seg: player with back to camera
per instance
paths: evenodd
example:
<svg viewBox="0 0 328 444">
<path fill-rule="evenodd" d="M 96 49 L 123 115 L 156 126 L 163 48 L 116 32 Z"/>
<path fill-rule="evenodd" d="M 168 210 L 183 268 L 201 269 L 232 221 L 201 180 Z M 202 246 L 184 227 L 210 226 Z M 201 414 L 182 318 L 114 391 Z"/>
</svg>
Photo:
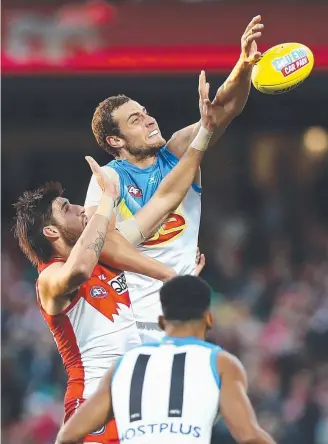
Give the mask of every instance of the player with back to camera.
<svg viewBox="0 0 328 444">
<path fill-rule="evenodd" d="M 104 172 L 118 183 L 119 191 L 118 205 L 115 213 L 117 221 L 129 220 L 132 227 L 135 213 L 148 202 L 163 179 L 176 164 L 199 130 L 199 122 L 182 129 L 173 135 L 167 143 L 162 136 L 157 122 L 142 105 L 123 95 L 108 98 L 98 105 L 93 117 L 92 127 L 96 140 L 101 147 L 114 156 L 115 160 L 103 167 Z M 138 247 L 141 252 L 174 268 L 177 274 L 194 274 L 201 208 L 201 190 L 200 173 L 197 172 L 192 186 L 183 200 L 152 238 L 148 238 L 143 232 L 143 241 Z M 260 16 L 256 16 L 248 25 L 241 39 L 241 53 L 240 58 L 228 78 L 218 90 L 213 101 L 208 104 L 214 117 L 214 133 L 210 144 L 215 143 L 235 117 L 242 112 L 250 92 L 252 67 L 260 57 L 256 42 L 260 38 L 263 27 Z M 137 273 L 125 273 L 130 290 L 132 303 L 140 333 L 144 341 L 159 339 L 162 335 L 157 324 L 157 318 L 160 313 L 159 292 L 162 282 Z M 92 215 L 98 205 L 101 195 L 95 179 L 91 179 L 85 202 L 87 214 Z M 201 72 L 199 89 L 202 99 L 209 99 L 209 85 L 206 81 L 205 73 Z"/>
<path fill-rule="evenodd" d="M 210 444 L 213 425 L 218 415 L 222 415 L 231 433 L 237 442 L 243 444 L 275 444 L 274 440 L 260 427 L 247 394 L 247 377 L 244 367 L 238 359 L 218 346 L 207 343 L 204 339 L 208 329 L 212 327 L 213 319 L 210 309 L 210 287 L 200 278 L 193 276 L 178 276 L 164 284 L 160 291 L 160 297 L 163 313 L 159 318 L 159 324 L 166 334 L 160 343 L 145 344 L 127 352 L 105 376 L 101 382 L 97 391 L 82 407 L 78 413 L 59 432 L 56 444 L 77 444 L 90 430 L 103 425 L 114 413 L 121 443 L 142 444 Z"/>
<path fill-rule="evenodd" d="M 39 308 L 54 337 L 68 374 L 68 384 L 64 402 L 65 410 L 65 421 L 75 413 L 80 406 L 96 389 L 100 379 L 117 358 L 127 350 L 141 344 L 132 310 L 128 292 L 123 273 L 113 268 L 107 257 L 101 254 L 105 243 L 105 238 L 117 194 L 116 186 L 92 158 L 87 158 L 102 192 L 101 202 L 89 222 L 83 207 L 71 204 L 62 195 L 62 190 L 59 184 L 51 183 L 30 192 L 25 192 L 16 205 L 16 223 L 15 232 L 21 248 L 33 264 L 38 266 L 39 278 L 36 284 Z M 136 221 L 145 233 L 150 235 L 158 225 L 181 200 L 188 190 L 212 135 L 211 115 L 207 108 L 206 99 L 201 108 L 203 125 L 189 148 L 175 168 L 166 177 L 151 200 L 136 215 Z M 118 441 L 114 422 L 111 421 L 97 430 L 91 430 L 84 442 L 99 444 Z M 134 260 L 150 260 L 133 249 Z M 129 226 L 123 223 L 118 228 L 129 233 Z"/>
</svg>

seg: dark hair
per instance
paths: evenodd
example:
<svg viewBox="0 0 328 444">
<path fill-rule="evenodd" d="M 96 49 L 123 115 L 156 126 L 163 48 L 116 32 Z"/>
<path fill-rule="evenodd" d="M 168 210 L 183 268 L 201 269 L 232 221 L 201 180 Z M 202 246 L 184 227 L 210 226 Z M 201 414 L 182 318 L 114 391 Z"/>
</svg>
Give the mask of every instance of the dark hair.
<svg viewBox="0 0 328 444">
<path fill-rule="evenodd" d="M 183 322 L 195 320 L 200 320 L 203 316 L 205 311 L 209 309 L 210 305 L 210 300 L 211 290 L 208 284 L 200 278 L 195 276 L 185 275 L 187 276 L 177 276 L 164 284 L 160 291 L 160 299 L 165 319 L 169 321 L 179 321 Z"/>
<path fill-rule="evenodd" d="M 114 120 L 112 116 L 112 112 L 132 99 L 124 95 L 120 94 L 120 95 L 109 97 L 99 104 L 94 113 L 92 121 L 92 130 L 95 137 L 100 147 L 114 156 L 117 156 L 117 151 L 110 145 L 108 143 L 106 139 L 109 136 L 121 136 L 121 132 L 118 123 Z"/>
<path fill-rule="evenodd" d="M 35 265 L 48 262 L 51 258 L 52 252 L 51 244 L 43 234 L 43 228 L 48 225 L 55 223 L 52 214 L 52 202 L 63 194 L 63 189 L 60 183 L 56 182 L 48 182 L 34 191 L 25 191 L 14 205 L 16 212 L 14 231 L 15 237 L 18 239 L 20 247 L 29 260 Z"/>
</svg>

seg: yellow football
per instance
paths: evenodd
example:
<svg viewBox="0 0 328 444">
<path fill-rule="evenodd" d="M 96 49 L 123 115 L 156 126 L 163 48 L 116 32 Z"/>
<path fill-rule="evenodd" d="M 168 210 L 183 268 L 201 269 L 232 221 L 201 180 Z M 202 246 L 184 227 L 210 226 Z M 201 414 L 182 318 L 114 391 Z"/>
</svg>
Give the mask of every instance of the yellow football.
<svg viewBox="0 0 328 444">
<path fill-rule="evenodd" d="M 258 63 L 254 66 L 252 74 L 252 82 L 255 88 L 261 92 L 267 94 L 279 94 L 287 92 L 297 87 L 308 77 L 312 70 L 314 63 L 314 59 L 313 54 L 309 48 L 304 45 L 297 43 L 284 43 L 271 48 L 264 53 Z"/>
</svg>

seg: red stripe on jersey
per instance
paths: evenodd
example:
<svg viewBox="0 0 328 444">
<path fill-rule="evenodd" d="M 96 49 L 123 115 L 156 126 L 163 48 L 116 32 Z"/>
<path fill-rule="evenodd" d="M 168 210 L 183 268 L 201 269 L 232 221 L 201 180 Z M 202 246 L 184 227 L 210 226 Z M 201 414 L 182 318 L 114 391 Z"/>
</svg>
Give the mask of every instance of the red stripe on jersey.
<svg viewBox="0 0 328 444">
<path fill-rule="evenodd" d="M 37 301 L 41 312 L 53 336 L 60 354 L 66 371 L 68 376 L 67 390 L 65 396 L 65 405 L 69 400 L 83 397 L 85 382 L 85 374 L 80 351 L 77 343 L 76 336 L 69 318 L 66 313 L 66 311 L 55 315 L 48 315 L 42 307 L 38 290 L 38 286 L 36 283 L 37 297 Z M 79 297 L 76 297 L 73 302 L 74 306 Z M 72 308 L 72 304 L 70 304 L 70 308 Z"/>
<path fill-rule="evenodd" d="M 66 314 L 60 314 L 55 316 L 51 316 L 47 321 L 49 327 L 57 344 L 58 350 L 61 356 L 68 375 L 67 391 L 65 397 L 65 404 L 71 399 L 82 398 L 85 384 L 85 374 L 80 351 L 77 342 L 75 334 L 70 320 Z"/>
</svg>

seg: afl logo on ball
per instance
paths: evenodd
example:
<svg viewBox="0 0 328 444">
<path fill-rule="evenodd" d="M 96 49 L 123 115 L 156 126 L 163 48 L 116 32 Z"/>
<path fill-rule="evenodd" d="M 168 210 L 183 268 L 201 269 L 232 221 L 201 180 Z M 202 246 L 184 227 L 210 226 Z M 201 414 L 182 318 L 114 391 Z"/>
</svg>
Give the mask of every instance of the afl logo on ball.
<svg viewBox="0 0 328 444">
<path fill-rule="evenodd" d="M 139 188 L 133 185 L 129 185 L 128 188 L 127 186 L 129 194 L 133 196 L 133 197 L 140 198 L 142 197 L 142 190 Z"/>
<path fill-rule="evenodd" d="M 100 286 L 93 286 L 90 291 L 90 295 L 94 298 L 99 299 L 97 298 L 102 298 L 106 297 L 108 293 L 105 288 L 104 288 Z"/>
</svg>

